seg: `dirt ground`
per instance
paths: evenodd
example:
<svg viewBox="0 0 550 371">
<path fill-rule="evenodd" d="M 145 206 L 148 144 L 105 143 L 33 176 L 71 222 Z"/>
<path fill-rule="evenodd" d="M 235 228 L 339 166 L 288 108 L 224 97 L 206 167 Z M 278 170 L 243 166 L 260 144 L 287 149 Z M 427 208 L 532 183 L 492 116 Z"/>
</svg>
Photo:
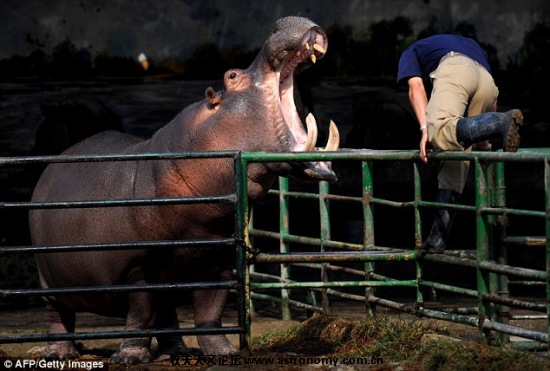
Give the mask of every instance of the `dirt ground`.
<svg viewBox="0 0 550 371">
<path fill-rule="evenodd" d="M 0 331 L 1 335 L 12 334 L 42 333 L 47 331 L 48 320 L 46 310 L 42 307 L 33 307 L 25 309 L 13 309 L 0 311 Z M 426 340 L 442 338 L 463 341 L 477 341 L 479 334 L 477 329 L 469 326 L 423 318 L 396 312 L 382 307 L 378 307 L 378 315 L 391 317 L 429 322 L 436 331 L 426 335 Z M 297 324 L 307 318 L 306 311 L 299 311 L 293 312 L 293 320 L 280 320 L 280 309 L 270 305 L 258 305 L 252 321 L 251 334 L 253 339 L 270 332 L 278 331 Z M 81 356 L 80 361 L 96 361 L 107 362 L 110 354 L 116 350 L 119 339 L 111 340 L 89 340 L 81 343 Z M 123 329 L 124 320 L 103 317 L 86 313 L 78 313 L 77 318 L 77 332 L 104 330 L 108 331 Z M 23 343 L 19 344 L 0 344 L 0 356 L 10 359 L 36 359 L 44 348 L 45 343 Z M 366 317 L 364 306 L 360 303 L 338 302 L 333 305 L 333 312 L 338 316 L 353 320 L 360 320 Z M 152 363 L 146 366 L 135 366 L 140 370 L 162 370 L 168 366 L 174 370 L 180 368 L 171 364 L 166 355 L 157 359 Z M 192 328 L 191 306 L 183 306 L 179 308 L 180 328 Z M 237 324 L 237 311 L 230 307 L 226 311 L 223 324 L 229 326 Z M 545 331 L 545 320 L 522 321 L 522 326 L 540 331 Z M 458 303 L 450 301 L 430 304 L 425 305 L 429 307 L 449 307 L 475 304 L 467 302 Z M 185 337 L 184 340 L 194 355 L 200 354 L 195 337 Z M 238 335 L 228 335 L 231 341 L 237 348 L 239 345 Z M 194 370 L 208 369 L 215 370 L 215 368 L 195 366 Z M 262 357 L 275 355 L 253 354 L 249 356 Z M 366 369 L 358 366 L 347 369 L 352 370 Z M 525 340 L 518 338 L 512 337 L 512 341 Z M 246 368 L 251 367 L 242 365 L 234 368 Z"/>
</svg>

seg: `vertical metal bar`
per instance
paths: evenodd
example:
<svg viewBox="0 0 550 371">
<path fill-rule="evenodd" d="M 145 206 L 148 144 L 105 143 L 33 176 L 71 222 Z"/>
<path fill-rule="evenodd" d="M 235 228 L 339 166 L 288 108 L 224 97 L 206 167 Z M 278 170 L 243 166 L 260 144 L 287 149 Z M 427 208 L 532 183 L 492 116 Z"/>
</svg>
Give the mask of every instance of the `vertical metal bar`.
<svg viewBox="0 0 550 371">
<path fill-rule="evenodd" d="M 487 202 L 486 207 L 492 207 L 495 202 L 495 166 L 494 161 L 490 163 L 484 163 L 485 177 L 487 189 Z M 496 253 L 495 248 L 495 228 L 497 219 L 496 215 L 489 214 L 485 216 L 487 236 L 488 255 L 488 259 L 494 262 Z M 489 285 L 489 293 L 496 295 L 498 291 L 498 278 L 495 272 L 488 273 Z M 492 307 L 493 315 L 490 319 L 494 320 L 496 315 L 496 305 L 491 303 Z"/>
<path fill-rule="evenodd" d="M 284 237 L 289 236 L 289 208 L 287 194 L 289 189 L 288 178 L 284 177 L 279 177 L 279 204 L 280 212 L 279 217 L 280 241 L 280 253 L 288 253 L 290 250 L 289 242 L 284 241 Z M 282 320 L 291 320 L 291 315 L 289 303 L 289 290 L 283 288 L 281 291 L 281 304 Z M 281 277 L 281 282 L 287 282 L 290 278 L 290 268 L 288 264 L 284 263 L 280 265 Z"/>
<path fill-rule="evenodd" d="M 503 242 L 506 233 L 507 215 L 499 215 L 496 219 L 495 230 L 493 234 L 493 245 L 495 253 L 495 259 L 498 264 L 507 265 L 507 249 Z M 496 162 L 494 165 L 495 178 L 493 192 L 493 204 L 495 207 L 506 208 L 506 197 L 505 193 L 506 189 L 504 177 L 505 171 L 503 162 Z M 508 299 L 510 296 L 508 284 L 508 276 L 504 274 L 498 274 L 497 289 L 497 294 L 502 297 Z M 510 321 L 510 307 L 499 303 L 496 307 L 496 320 L 504 324 L 508 325 Z M 510 335 L 503 333 L 499 333 L 499 338 L 501 343 L 506 344 L 510 342 Z"/>
<path fill-rule="evenodd" d="M 547 312 L 547 332 L 550 337 L 550 161 L 547 157 L 544 161 L 545 189 L 545 205 L 546 215 L 545 219 L 546 225 L 546 268 L 546 290 Z M 550 342 L 548 346 L 550 350 Z"/>
<path fill-rule="evenodd" d="M 253 205 L 250 211 L 249 230 L 253 230 L 254 228 L 254 208 Z M 249 308 L 250 316 L 253 317 L 255 316 L 255 311 L 254 302 L 251 298 L 251 300 L 249 300 Z M 255 270 L 255 266 L 254 264 L 250 264 L 248 265 L 249 277 L 253 277 Z M 249 234 L 250 249 L 254 249 L 255 244 L 254 237 L 253 235 Z"/>
<path fill-rule="evenodd" d="M 417 250 L 422 244 L 422 224 L 419 206 L 415 202 L 414 209 L 414 218 L 415 226 L 414 245 Z M 414 189 L 414 201 L 422 201 L 421 190 L 421 179 L 419 169 L 419 164 L 413 161 L 413 167 Z"/>
<path fill-rule="evenodd" d="M 251 334 L 251 312 L 250 273 L 248 269 L 251 259 L 249 248 L 250 244 L 249 237 L 248 221 L 249 216 L 248 193 L 247 162 L 243 160 L 240 151 L 234 160 L 235 190 L 236 195 L 235 216 L 237 247 L 237 260 L 236 264 L 237 278 L 240 285 L 238 295 L 239 299 L 238 308 L 239 306 L 238 320 L 239 326 L 245 328 L 245 332 L 240 334 L 239 339 L 240 343 L 239 346 L 242 351 L 248 351 L 250 346 Z"/>
<path fill-rule="evenodd" d="M 363 240 L 364 249 L 370 249 L 374 247 L 374 224 L 373 207 L 371 203 L 371 198 L 373 195 L 373 176 L 372 171 L 373 165 L 372 161 L 362 161 L 363 201 L 364 236 L 364 242 Z M 375 305 L 369 301 L 369 298 L 374 295 L 374 289 L 370 287 L 365 288 L 366 312 L 367 317 L 371 317 L 374 316 L 375 310 Z M 370 281 L 370 275 L 374 270 L 374 263 L 370 262 L 365 262 L 364 266 L 365 268 L 365 279 Z"/>
<path fill-rule="evenodd" d="M 329 241 L 331 237 L 330 229 L 329 202 L 326 197 L 329 192 L 329 184 L 325 181 L 319 182 L 319 197 L 320 219 L 320 241 L 321 239 L 320 248 L 320 252 L 325 252 L 325 241 Z M 329 297 L 327 292 L 327 288 L 322 288 L 321 292 L 322 300 L 322 307 L 325 313 L 331 313 L 331 307 Z M 328 271 L 327 269 L 328 263 L 321 263 L 321 278 L 322 282 L 329 282 Z"/>
<path fill-rule="evenodd" d="M 480 334 L 485 336 L 485 340 L 489 343 L 491 342 L 491 335 L 490 330 L 484 330 L 482 326 L 485 319 L 492 319 L 492 312 L 490 303 L 483 299 L 483 295 L 490 293 L 490 279 L 489 274 L 480 267 L 479 263 L 490 260 L 489 252 L 488 233 L 487 219 L 486 215 L 482 214 L 480 210 L 488 205 L 488 195 L 486 174 L 484 167 L 480 162 L 477 156 L 475 160 L 476 206 L 476 237 L 477 259 L 477 265 L 476 272 L 477 276 L 479 325 Z"/>
<path fill-rule="evenodd" d="M 417 203 L 415 203 L 414 208 L 414 216 L 415 228 L 414 243 L 415 249 L 419 249 L 422 243 L 422 224 L 420 212 L 419 207 Z M 421 193 L 421 179 L 419 169 L 419 162 L 413 162 L 414 195 L 414 201 L 421 201 L 422 198 Z M 422 267 L 418 260 L 415 260 L 416 274 L 417 283 L 416 292 L 416 302 L 418 306 L 424 306 L 424 301 L 422 291 L 419 284 L 422 278 Z"/>
</svg>

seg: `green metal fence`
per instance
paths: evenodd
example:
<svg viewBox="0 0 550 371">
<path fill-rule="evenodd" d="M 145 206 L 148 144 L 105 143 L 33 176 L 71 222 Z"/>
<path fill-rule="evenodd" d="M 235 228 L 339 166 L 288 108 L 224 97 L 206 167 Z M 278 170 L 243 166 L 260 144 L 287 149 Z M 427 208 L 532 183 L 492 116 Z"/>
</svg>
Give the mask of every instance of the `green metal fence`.
<svg viewBox="0 0 550 371">
<path fill-rule="evenodd" d="M 361 165 L 361 196 L 331 195 L 327 182 L 321 182 L 317 192 L 289 191 L 288 179 L 280 178 L 278 190 L 269 192 L 278 197 L 280 205 L 280 221 L 278 230 L 261 230 L 253 225 L 244 229 L 247 233 L 247 264 L 276 263 L 281 265 L 280 275 L 261 273 L 254 269 L 244 271 L 245 286 L 250 288 L 245 303 L 252 303 L 256 300 L 268 300 L 281 303 L 282 318 L 289 318 L 291 306 L 330 313 L 330 300 L 343 299 L 360 301 L 366 303 L 366 314 L 373 315 L 378 306 L 418 315 L 477 327 L 482 338 L 488 343 L 499 344 L 510 342 L 510 334 L 526 340 L 513 342 L 518 347 L 547 348 L 550 328 L 548 319 L 550 252 L 550 174 L 548 149 L 529 149 L 513 153 L 491 152 L 452 152 L 430 153 L 430 160 L 471 161 L 474 172 L 475 205 L 445 205 L 423 199 L 417 151 L 383 151 L 359 150 L 312 154 L 278 154 L 244 153 L 241 158 L 246 167 L 249 162 L 303 160 L 359 161 Z M 428 255 L 421 257 L 416 250 L 422 242 L 422 226 L 421 209 L 442 207 L 471 214 L 475 221 L 475 244 L 460 250 L 449 251 L 442 255 Z M 505 167 L 513 163 L 533 164 L 544 177 L 545 206 L 538 210 L 515 209 L 506 207 Z M 410 201 L 398 201 L 375 197 L 373 165 L 379 161 L 398 161 L 410 163 L 414 190 Z M 375 239 L 375 205 L 398 209 L 411 209 L 414 226 L 414 238 L 408 247 L 379 246 Z M 336 202 L 357 203 L 363 207 L 362 229 L 364 234 L 362 243 L 341 242 L 331 238 L 330 206 Z M 292 198 L 318 199 L 319 232 L 317 237 L 305 236 L 290 233 L 288 226 L 293 213 L 289 210 L 288 201 Z M 425 279 L 423 270 L 434 264 L 443 264 L 468 268 L 475 279 L 475 287 L 466 287 Z M 514 266 L 507 261 L 507 249 L 536 245 L 545 249 L 546 270 Z M 478 304 L 473 308 L 435 309 L 427 308 L 424 298 L 426 290 L 449 293 L 475 299 Z M 541 230 L 541 236 L 506 236 L 507 219 L 512 215 L 538 218 L 544 220 L 545 230 Z M 394 278 L 375 272 L 375 262 L 399 262 L 414 264 L 414 276 L 407 278 Z M 528 285 L 546 285 L 546 295 L 528 299 L 510 297 L 508 286 L 511 282 Z M 376 289 L 384 287 L 409 287 L 416 291 L 415 298 L 403 298 L 408 304 L 382 298 L 376 295 Z M 298 266 L 318 269 L 315 278 L 305 281 L 291 278 L 289 266 Z M 509 323 L 522 319 L 545 319 L 543 330 L 537 331 Z M 262 253 L 262 244 L 268 240 L 279 241 L 280 252 Z M 290 290 L 308 290 L 307 302 L 300 302 L 289 295 Z M 333 272 L 346 272 L 357 277 L 342 281 L 329 278 Z M 349 268 L 346 262 L 364 262 L 364 269 Z M 365 288 L 364 294 L 346 292 L 345 288 Z M 247 306 L 246 323 L 250 324 L 251 306 Z M 247 215 L 250 207 L 244 201 L 242 215 Z M 315 249 L 300 250 L 294 246 L 309 246 Z M 514 314 L 516 309 L 528 311 L 522 314 Z M 245 346 L 248 342 L 246 334 L 242 340 Z M 275 291 L 276 295 L 263 293 Z M 246 187 L 246 182 L 241 182 L 241 186 Z"/>
<path fill-rule="evenodd" d="M 327 312 L 331 311 L 331 301 L 344 299 L 364 302 L 366 315 L 374 315 L 379 306 L 422 316 L 476 326 L 487 343 L 507 342 L 509 334 L 519 336 L 529 341 L 514 343 L 519 346 L 548 348 L 550 325 L 548 319 L 550 252 L 550 149 L 532 149 L 512 154 L 495 152 L 458 152 L 430 153 L 430 160 L 471 161 L 475 176 L 475 204 L 445 205 L 423 199 L 420 163 L 417 151 L 394 151 L 348 150 L 299 154 L 242 153 L 231 151 L 220 153 L 170 153 L 129 156 L 56 156 L 17 158 L 0 158 L 0 167 L 19 166 L 48 162 L 111 161 L 158 161 L 177 158 L 230 157 L 234 161 L 236 194 L 194 198 L 95 201 L 75 203 L 52 203 L 0 202 L 2 208 L 114 207 L 128 204 L 133 205 L 184 203 L 228 202 L 235 203 L 236 217 L 235 234 L 219 241 L 155 241 L 155 247 L 164 248 L 219 243 L 237 250 L 236 280 L 218 283 L 188 283 L 161 285 L 89 288 L 55 289 L 50 293 L 76 294 L 98 290 L 125 292 L 132 290 L 187 290 L 197 288 L 228 288 L 238 292 L 239 325 L 215 329 L 145 330 L 140 332 L 108 331 L 57 335 L 41 334 L 18 334 L 0 337 L 0 343 L 132 337 L 147 334 L 151 335 L 168 334 L 192 335 L 208 333 L 236 333 L 241 335 L 241 348 L 249 346 L 251 315 L 254 301 L 267 300 L 281 302 L 283 318 L 291 315 L 290 307 Z M 353 195 L 333 193 L 328 183 L 322 181 L 314 192 L 290 190 L 288 179 L 280 178 L 277 190 L 270 191 L 269 197 L 277 196 L 280 207 L 280 217 L 276 230 L 261 230 L 249 221 L 251 209 L 247 197 L 247 167 L 252 162 L 307 161 L 311 160 L 358 164 L 359 190 Z M 420 257 L 415 250 L 422 243 L 422 210 L 444 207 L 472 215 L 475 221 L 475 245 L 443 254 Z M 538 210 L 511 208 L 506 206 L 506 167 L 512 164 L 532 164 L 544 182 L 544 205 Z M 407 246 L 383 246 L 376 241 L 376 207 L 410 211 L 413 234 Z M 394 161 L 403 162 L 411 172 L 411 198 L 404 201 L 378 197 L 379 190 L 375 189 L 375 164 Z M 362 237 L 360 241 L 339 240 L 331 227 L 334 206 L 341 203 L 360 208 Z M 290 199 L 307 199 L 315 203 L 319 221 L 317 236 L 293 234 L 289 227 L 294 212 L 288 207 Z M 475 279 L 475 287 L 465 287 L 457 284 L 427 279 L 424 271 L 434 264 L 443 264 L 470 269 Z M 69 251 L 80 249 L 122 249 L 152 247 L 132 243 L 118 244 L 44 247 L 18 246 L 4 246 L 0 248 L 1 255 Z M 476 300 L 476 307 L 448 310 L 428 307 L 425 300 L 426 290 L 456 294 Z M 544 249 L 545 270 L 514 266 L 507 261 L 507 250 L 527 247 Z M 506 236 L 507 220 L 510 216 L 541 219 L 545 227 L 538 236 Z M 531 299 L 511 297 L 508 285 L 542 285 L 546 288 L 545 295 Z M 382 262 L 412 265 L 411 276 L 394 277 L 379 270 L 376 265 Z M 0 289 L 1 298 L 44 295 L 45 291 L 38 289 Z M 544 330 L 538 331 L 510 324 L 523 318 L 544 318 Z M 382 297 L 378 291 L 402 287 L 413 294 L 400 300 Z M 315 270 L 315 275 L 305 280 L 292 277 L 291 266 Z M 254 268 L 262 264 L 282 266 L 281 275 L 260 272 Z M 279 244 L 279 253 L 264 251 L 263 244 L 271 240 Z M 333 279 L 335 273 L 354 278 Z M 305 292 L 300 298 L 295 298 L 296 291 Z"/>
<path fill-rule="evenodd" d="M 0 344 L 71 340 L 111 339 L 156 336 L 176 335 L 185 336 L 211 334 L 243 334 L 246 328 L 244 322 L 244 299 L 245 291 L 242 287 L 242 277 L 245 270 L 244 259 L 238 261 L 238 279 L 216 282 L 189 282 L 155 283 L 144 285 L 123 284 L 102 286 L 37 288 L 6 288 L 0 281 L 0 298 L 4 301 L 15 299 L 53 295 L 78 295 L 94 293 L 115 293 L 123 295 L 131 292 L 148 291 L 172 292 L 176 295 L 188 290 L 203 289 L 221 289 L 236 290 L 239 294 L 239 309 L 238 324 L 233 326 L 194 328 L 125 330 L 103 330 L 57 334 L 43 333 L 43 329 L 36 329 L 36 333 L 16 333 L 0 335 Z M 214 246 L 236 249 L 238 256 L 243 257 L 244 223 L 235 223 L 235 234 L 221 238 L 190 240 L 133 241 L 113 243 L 43 246 L 0 246 L 0 259 L 13 254 L 57 253 L 84 250 L 91 251 L 104 250 L 200 248 L 204 246 Z M 116 161 L 138 161 L 199 160 L 207 158 L 227 158 L 234 163 L 235 182 L 242 180 L 242 169 L 239 151 L 204 152 L 154 153 L 127 155 L 112 154 L 100 155 L 74 155 L 11 157 L 0 157 L 0 169 L 51 163 L 107 162 Z M 0 201 L 0 208 L 7 211 L 41 209 L 107 207 L 158 205 L 226 203 L 234 204 L 238 214 L 243 208 L 238 205 L 244 197 L 239 192 L 241 187 L 235 187 L 235 193 L 209 196 L 127 199 L 40 202 Z M 237 220 L 245 220 L 240 214 Z"/>
</svg>

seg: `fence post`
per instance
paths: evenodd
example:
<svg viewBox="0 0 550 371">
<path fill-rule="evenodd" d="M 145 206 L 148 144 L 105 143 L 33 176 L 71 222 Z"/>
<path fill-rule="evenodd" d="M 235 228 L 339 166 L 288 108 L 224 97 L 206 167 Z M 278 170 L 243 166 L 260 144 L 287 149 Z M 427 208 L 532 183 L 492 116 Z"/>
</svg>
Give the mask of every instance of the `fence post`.
<svg viewBox="0 0 550 371">
<path fill-rule="evenodd" d="M 331 237 L 330 230 L 330 217 L 329 202 L 326 196 L 329 194 L 329 184 L 326 180 L 319 183 L 319 197 L 320 219 L 320 251 L 325 253 L 325 241 L 329 241 Z M 331 307 L 327 289 L 326 287 L 321 289 L 322 301 L 321 303 L 324 313 L 331 313 Z M 321 263 L 321 280 L 326 283 L 329 282 L 328 271 L 327 267 L 329 263 Z"/>
<path fill-rule="evenodd" d="M 419 169 L 418 162 L 413 162 L 414 195 L 415 204 L 414 205 L 414 214 L 415 230 L 414 243 L 415 249 L 419 249 L 422 244 L 422 223 L 421 216 L 418 203 L 422 199 L 421 194 L 421 179 Z M 416 293 L 416 304 L 420 307 L 424 306 L 424 300 L 421 288 L 419 283 L 422 279 L 422 266 L 417 259 L 415 259 L 416 275 L 417 282 Z"/>
<path fill-rule="evenodd" d="M 493 311 L 492 304 L 482 297 L 486 294 L 492 293 L 492 274 L 481 268 L 480 263 L 489 261 L 493 258 L 488 238 L 490 229 L 489 222 L 487 215 L 482 212 L 482 209 L 487 208 L 489 204 L 487 173 L 485 163 L 481 163 L 477 156 L 475 162 L 476 204 L 476 238 L 477 260 L 476 267 L 478 299 L 478 325 L 480 330 L 480 334 L 484 334 L 486 342 L 491 343 L 491 331 L 483 328 L 483 323 L 486 319 L 493 320 Z"/>
<path fill-rule="evenodd" d="M 237 280 L 239 284 L 238 296 L 239 300 L 238 307 L 239 305 L 238 322 L 240 327 L 245 329 L 244 333 L 241 333 L 239 337 L 239 347 L 241 351 L 247 352 L 249 351 L 251 336 L 251 304 L 250 281 L 250 273 L 249 269 L 251 256 L 249 234 L 249 216 L 248 191 L 247 162 L 241 158 L 241 152 L 239 152 L 234 159 L 235 189 L 236 196 L 235 213 L 235 226 L 237 245 L 237 260 L 236 264 Z"/>
<path fill-rule="evenodd" d="M 280 212 L 279 216 L 280 246 L 280 253 L 290 253 L 289 243 L 284 240 L 289 234 L 289 216 L 288 199 L 287 195 L 289 188 L 288 178 L 284 177 L 279 177 L 279 206 Z M 284 288 L 281 291 L 281 302 L 282 320 L 291 320 L 291 315 L 289 303 L 289 290 Z M 281 282 L 288 282 L 290 275 L 290 268 L 288 263 L 280 263 L 281 277 Z"/>
<path fill-rule="evenodd" d="M 498 264 L 507 265 L 507 249 L 504 242 L 506 231 L 507 219 L 507 215 L 498 215 L 496 218 L 495 230 L 493 234 L 493 244 L 495 251 L 495 259 Z M 493 196 L 493 205 L 498 208 L 506 208 L 506 197 L 505 193 L 506 189 L 504 177 L 504 162 L 493 163 L 494 169 L 494 185 L 492 194 Z M 508 276 L 505 274 L 497 274 L 497 285 L 498 295 L 506 299 L 510 297 L 508 282 Z M 510 321 L 510 307 L 499 303 L 496 307 L 496 320 L 504 324 L 508 325 Z M 503 333 L 498 333 L 501 344 L 506 344 L 510 342 L 510 335 Z"/>
<path fill-rule="evenodd" d="M 366 250 L 370 249 L 374 247 L 374 219 L 371 201 L 371 197 L 373 196 L 373 177 L 372 170 L 373 166 L 372 161 L 362 161 L 363 201 L 364 236 L 363 247 Z M 371 317 L 374 316 L 375 310 L 375 305 L 369 302 L 369 297 L 374 296 L 374 289 L 370 287 L 365 288 L 366 312 L 367 317 Z M 371 274 L 374 270 L 374 262 L 365 262 L 364 266 L 365 268 L 365 280 L 371 280 Z"/>
</svg>

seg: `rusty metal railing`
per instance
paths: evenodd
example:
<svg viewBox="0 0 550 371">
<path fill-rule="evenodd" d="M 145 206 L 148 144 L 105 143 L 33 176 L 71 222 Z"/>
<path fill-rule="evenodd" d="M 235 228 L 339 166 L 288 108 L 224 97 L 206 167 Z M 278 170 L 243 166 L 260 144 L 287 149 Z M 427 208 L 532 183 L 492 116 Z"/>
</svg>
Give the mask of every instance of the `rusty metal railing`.
<svg viewBox="0 0 550 371">
<path fill-rule="evenodd" d="M 447 205 L 422 200 L 418 155 L 418 151 L 380 151 L 362 150 L 304 155 L 272 154 L 243 154 L 243 161 L 288 161 L 292 159 L 360 161 L 362 168 L 362 185 L 361 196 L 330 195 L 327 183 L 321 183 L 318 192 L 290 192 L 286 181 L 281 181 L 278 189 L 270 193 L 278 195 L 282 206 L 280 219 L 288 223 L 293 214 L 284 203 L 287 198 L 306 198 L 319 200 L 320 225 L 319 237 L 303 236 L 290 233 L 287 226 L 279 231 L 268 231 L 252 227 L 249 235 L 261 252 L 262 239 L 277 239 L 284 248 L 280 253 L 258 253 L 249 255 L 250 263 L 280 263 L 287 272 L 278 276 L 254 273 L 265 282 L 250 282 L 252 299 L 275 300 L 268 294 L 255 295 L 253 291 L 311 289 L 321 293 L 321 305 L 301 303 L 284 291 L 281 300 L 283 317 L 288 318 L 290 305 L 320 311 L 329 311 L 328 297 L 365 301 L 368 313 L 372 314 L 378 305 L 417 315 L 465 324 L 479 328 L 480 332 L 489 343 L 508 343 L 510 334 L 531 340 L 513 343 L 522 347 L 547 347 L 550 328 L 548 321 L 548 303 L 550 299 L 549 271 L 550 267 L 550 218 L 547 211 L 514 209 L 505 207 L 504 165 L 511 163 L 539 163 L 544 174 L 546 203 L 541 209 L 550 210 L 550 175 L 549 164 L 550 152 L 546 149 L 530 149 L 513 153 L 491 152 L 442 152 L 429 154 L 430 160 L 472 161 L 475 174 L 475 205 Z M 441 207 L 474 214 L 476 226 L 476 241 L 471 250 L 450 251 L 443 255 L 428 255 L 422 258 L 416 251 L 422 241 L 422 224 L 420 209 Z M 374 205 L 398 209 L 412 209 L 414 222 L 414 239 L 409 248 L 399 249 L 375 244 Z M 414 181 L 414 193 L 410 201 L 394 201 L 376 197 L 373 188 L 373 164 L 378 161 L 399 161 L 410 162 Z M 364 233 L 362 244 L 331 240 L 330 219 L 327 215 L 328 203 L 347 202 L 362 204 L 363 214 L 362 228 Z M 471 268 L 475 277 L 475 288 L 461 287 L 457 285 L 425 280 L 422 267 L 427 263 L 448 264 Z M 512 266 L 506 261 L 506 248 L 514 245 L 525 246 L 526 242 L 546 248 L 546 271 Z M 423 291 L 427 288 L 477 299 L 477 307 L 452 310 L 429 309 L 425 307 Z M 505 237 L 507 218 L 512 215 L 544 218 L 546 227 L 542 237 Z M 522 278 L 524 284 L 542 284 L 546 286 L 546 296 L 538 303 L 511 298 L 508 287 L 510 277 Z M 376 273 L 373 264 L 379 261 L 410 261 L 414 266 L 415 276 L 408 279 L 398 279 Z M 416 287 L 415 303 L 409 305 L 378 297 L 373 293 L 376 287 Z M 319 281 L 299 282 L 287 273 L 290 265 L 320 269 Z M 542 332 L 511 325 L 509 319 L 546 319 L 546 331 Z M 328 278 L 329 272 L 344 272 L 358 276 L 354 280 L 335 281 Z M 510 315 L 510 307 L 545 313 L 540 315 Z M 348 261 L 364 262 L 364 269 L 351 268 L 334 264 Z M 314 252 L 300 252 L 291 248 L 298 245 L 318 247 Z M 346 292 L 342 288 L 366 288 L 364 296 Z"/>
<path fill-rule="evenodd" d="M 96 288 L 47 289 L 0 289 L 0 297 L 37 296 L 48 294 L 78 294 L 102 291 L 123 292 L 139 290 L 185 290 L 197 288 L 227 288 L 238 291 L 239 325 L 214 329 L 190 329 L 133 331 L 103 331 L 57 335 L 43 334 L 17 334 L 0 337 L 0 343 L 133 337 L 146 334 L 151 336 L 172 334 L 191 335 L 210 333 L 234 333 L 240 335 L 241 348 L 249 347 L 252 299 L 266 299 L 283 302 L 285 316 L 292 305 L 311 310 L 330 312 L 330 301 L 336 298 L 363 301 L 366 305 L 366 314 L 374 315 L 378 306 L 427 317 L 441 319 L 478 327 L 488 342 L 494 342 L 493 333 L 506 334 L 498 340 L 507 342 L 506 335 L 515 335 L 537 342 L 526 346 L 547 346 L 550 327 L 548 320 L 550 253 L 550 216 L 550 152 L 546 150 L 524 150 L 514 154 L 493 152 L 447 152 L 429 154 L 430 160 L 472 161 L 475 172 L 476 201 L 474 205 L 447 205 L 422 200 L 418 151 L 343 150 L 338 152 L 290 153 L 241 153 L 233 151 L 200 153 L 167 153 L 124 156 L 118 155 L 90 156 L 59 156 L 0 158 L 0 167 L 52 162 L 109 161 L 159 161 L 178 158 L 228 157 L 234 160 L 236 194 L 211 197 L 90 201 L 74 203 L 55 203 L 1 202 L 0 207 L 8 210 L 20 208 L 109 207 L 180 203 L 227 202 L 236 203 L 235 234 L 222 239 L 213 240 L 175 241 L 42 247 L 24 246 L 0 246 L 0 255 L 71 251 L 82 249 L 112 249 L 198 247 L 215 243 L 237 249 L 236 279 L 219 283 L 177 283 L 173 285 L 151 285 L 136 287 L 129 285 Z M 328 183 L 321 182 L 319 190 L 313 193 L 289 190 L 287 180 L 281 179 L 278 190 L 269 193 L 279 195 L 282 205 L 290 198 L 309 198 L 319 204 L 319 236 L 291 234 L 287 224 L 293 213 L 283 206 L 278 230 L 272 231 L 249 227 L 250 206 L 247 197 L 247 167 L 251 162 L 339 161 L 360 163 L 360 189 L 357 195 L 331 194 Z M 451 251 L 443 255 L 420 257 L 415 250 L 422 242 L 422 209 L 445 207 L 461 212 L 474 214 L 476 226 L 476 242 L 472 250 Z M 539 210 L 526 210 L 507 208 L 505 203 L 504 166 L 510 163 L 541 163 L 545 184 L 545 205 Z M 375 196 L 373 163 L 397 160 L 411 165 L 413 177 L 412 197 L 407 201 L 390 200 Z M 381 246 L 376 243 L 374 206 L 411 211 L 414 225 L 411 243 L 406 247 Z M 331 226 L 331 207 L 338 203 L 357 205 L 361 208 L 361 241 L 340 241 L 335 238 Z M 474 271 L 476 286 L 472 288 L 424 279 L 423 265 L 427 263 L 448 264 L 465 267 Z M 506 247 L 521 246 L 533 244 L 545 249 L 546 271 L 508 265 L 504 252 Z M 505 230 L 506 220 L 511 215 L 544 218 L 546 227 L 542 237 L 533 238 L 499 235 Z M 476 308 L 461 308 L 456 311 L 426 308 L 424 289 L 447 292 L 473 298 L 478 302 Z M 319 278 L 305 282 L 293 278 L 288 271 L 281 278 L 249 269 L 252 265 L 262 263 L 320 269 Z M 534 283 L 546 285 L 546 296 L 539 303 L 510 297 L 507 286 L 511 281 L 509 277 L 520 278 L 524 284 Z M 546 332 L 532 330 L 508 324 L 513 315 L 508 308 L 517 308 L 544 313 Z M 405 304 L 379 296 L 376 291 L 382 288 L 405 288 L 415 292 L 412 304 Z M 413 265 L 413 275 L 406 278 L 396 278 L 375 269 L 379 262 Z M 281 253 L 270 253 L 255 250 L 261 239 L 275 239 L 283 249 Z M 290 295 L 297 290 L 309 290 L 310 302 L 300 302 Z M 353 279 L 337 280 L 330 278 L 336 273 L 352 274 Z M 267 295 L 262 291 L 285 290 L 279 296 Z M 307 246 L 307 251 L 294 250 L 296 245 Z M 320 305 L 315 300 L 317 293 L 321 296 Z"/>
<path fill-rule="evenodd" d="M 243 217 L 235 218 L 235 233 L 225 238 L 179 241 L 174 240 L 91 244 L 44 246 L 0 246 L 0 258 L 10 254 L 54 253 L 84 250 L 92 251 L 152 248 L 156 249 L 195 248 L 214 245 L 236 249 L 238 254 L 242 256 L 244 234 L 243 227 Z M 197 328 L 95 331 L 55 334 L 34 333 L 30 334 L 17 333 L 0 335 L 0 344 L 49 341 L 108 339 L 168 335 L 241 334 L 245 331 L 244 316 L 239 316 L 237 325 L 218 328 Z M 50 156 L 6 157 L 0 158 L 0 168 L 38 164 L 57 163 L 128 161 L 197 160 L 207 158 L 231 158 L 235 165 L 235 179 L 241 179 L 240 155 L 238 151 L 153 153 L 133 155 L 70 155 Z M 127 293 L 139 291 L 175 291 L 202 289 L 232 289 L 243 293 L 242 282 L 237 279 L 219 282 L 187 282 L 164 284 L 95 286 L 91 287 L 66 287 L 42 289 L 38 288 L 14 289 L 0 288 L 0 297 L 4 300 L 23 297 L 38 297 L 48 295 L 72 295 L 98 293 Z M 237 206 L 243 197 L 239 193 L 240 187 L 235 187 L 236 193 L 203 197 L 179 197 L 144 199 L 123 199 L 47 202 L 0 202 L 0 208 L 6 210 L 27 209 L 80 208 L 186 204 L 227 203 L 235 204 L 237 212 L 243 208 Z M 242 306 L 244 302 L 241 297 L 238 304 Z M 242 307 L 238 313 L 245 313 Z"/>
</svg>

